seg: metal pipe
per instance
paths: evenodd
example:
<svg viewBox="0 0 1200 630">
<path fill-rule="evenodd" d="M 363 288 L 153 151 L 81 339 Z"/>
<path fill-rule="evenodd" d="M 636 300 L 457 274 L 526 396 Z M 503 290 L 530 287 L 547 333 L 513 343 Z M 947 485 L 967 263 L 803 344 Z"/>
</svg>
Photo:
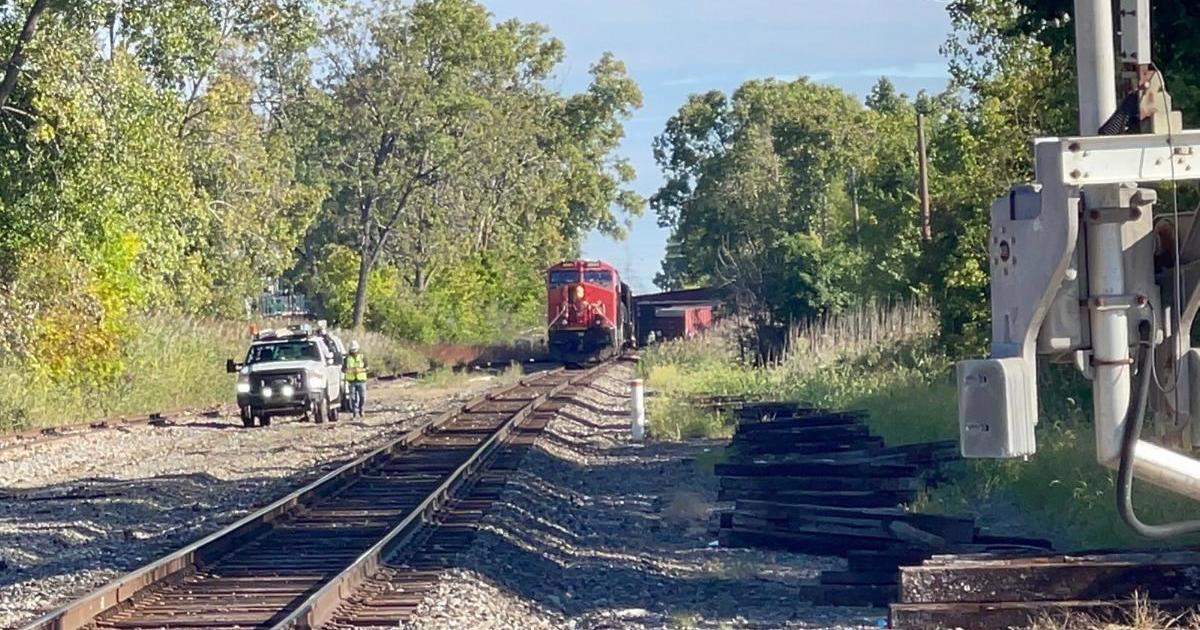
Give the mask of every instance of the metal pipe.
<svg viewBox="0 0 1200 630">
<path fill-rule="evenodd" d="M 1111 0 L 1074 0 L 1079 100 L 1080 135 L 1095 135 L 1100 127 L 1116 109 L 1116 83 L 1115 36 Z"/>
<path fill-rule="evenodd" d="M 1130 402 L 1130 359 L 1127 317 L 1124 307 L 1102 307 L 1093 300 L 1090 312 L 1095 373 L 1093 381 L 1097 458 L 1105 466 L 1116 467 L 1119 463 L 1125 418 Z M 1116 108 L 1116 81 L 1113 18 L 1110 0 L 1075 0 L 1075 16 L 1079 102 L 1080 135 L 1094 135 Z M 1091 297 L 1120 296 L 1125 292 L 1121 230 L 1120 223 L 1089 224 L 1087 231 L 1087 248 L 1089 289 Z M 1085 201 L 1094 206 L 1109 205 L 1107 197 L 1117 195 L 1115 187 L 1093 188 L 1085 193 Z"/>
<path fill-rule="evenodd" d="M 1159 487 L 1188 497 L 1195 500 L 1200 500 L 1200 461 L 1191 458 L 1144 440 L 1139 440 L 1136 444 L 1133 463 L 1135 477 Z"/>
</svg>

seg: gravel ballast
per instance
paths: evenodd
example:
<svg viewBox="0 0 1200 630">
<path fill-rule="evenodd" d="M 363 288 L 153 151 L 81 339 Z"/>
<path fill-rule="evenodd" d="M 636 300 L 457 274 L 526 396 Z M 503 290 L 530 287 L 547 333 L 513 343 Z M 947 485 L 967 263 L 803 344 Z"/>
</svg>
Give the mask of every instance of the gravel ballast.
<svg viewBox="0 0 1200 630">
<path fill-rule="evenodd" d="M 711 514 L 718 487 L 710 469 L 720 443 L 706 441 L 633 444 L 628 437 L 628 364 L 616 366 L 553 419 L 497 503 L 491 508 L 473 545 L 422 604 L 420 618 L 406 627 L 425 630 L 465 628 L 540 628 L 609 629 L 677 628 L 876 628 L 886 614 L 882 611 L 812 607 L 797 600 L 797 586 L 816 577 L 821 570 L 841 568 L 842 560 L 752 549 L 716 548 Z"/>
<path fill-rule="evenodd" d="M 243 429 L 237 417 L 208 418 L 196 416 L 173 417 L 167 426 L 134 425 L 90 432 L 0 452 L 0 628 L 15 627 L 148 562 L 228 524 L 347 461 L 385 442 L 388 437 L 497 383 L 481 378 L 436 388 L 405 381 L 378 383 L 369 390 L 366 417 L 320 425 L 279 418 L 268 428 Z"/>
</svg>

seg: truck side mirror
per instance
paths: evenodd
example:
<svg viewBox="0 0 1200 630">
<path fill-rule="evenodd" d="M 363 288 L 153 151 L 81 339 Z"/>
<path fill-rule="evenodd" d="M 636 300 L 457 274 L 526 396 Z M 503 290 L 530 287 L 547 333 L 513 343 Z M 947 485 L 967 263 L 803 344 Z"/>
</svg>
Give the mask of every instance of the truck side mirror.
<svg viewBox="0 0 1200 630">
<path fill-rule="evenodd" d="M 239 370 L 239 365 L 232 359 L 227 359 L 225 368 L 227 373 L 235 373 Z"/>
</svg>

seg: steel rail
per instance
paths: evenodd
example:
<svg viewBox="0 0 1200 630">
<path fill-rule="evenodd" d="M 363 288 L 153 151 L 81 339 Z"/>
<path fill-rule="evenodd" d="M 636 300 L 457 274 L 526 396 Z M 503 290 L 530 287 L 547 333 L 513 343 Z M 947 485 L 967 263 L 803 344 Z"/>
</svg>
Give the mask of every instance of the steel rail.
<svg viewBox="0 0 1200 630">
<path fill-rule="evenodd" d="M 474 474 L 485 469 L 490 458 L 518 425 L 544 403 L 607 366 L 609 361 L 583 371 L 534 398 L 511 417 L 476 449 L 474 453 L 449 476 L 416 508 L 387 534 L 338 575 L 330 580 L 285 618 L 271 627 L 275 630 L 312 630 L 322 627 L 332 619 L 338 608 L 342 604 L 379 569 L 381 564 L 392 552 L 410 541 L 424 523 Z"/>
<path fill-rule="evenodd" d="M 333 494 L 371 465 L 383 461 L 408 448 L 427 435 L 447 425 L 458 416 L 514 390 L 535 385 L 548 376 L 564 371 L 560 368 L 537 374 L 495 391 L 483 393 L 462 405 L 439 414 L 380 447 L 354 460 L 224 528 L 108 583 L 104 586 L 54 610 L 24 626 L 20 630 L 74 630 L 88 626 L 99 617 L 130 601 L 149 587 L 175 580 L 222 558 L 241 545 L 266 533 L 273 522 L 296 509 Z"/>
</svg>

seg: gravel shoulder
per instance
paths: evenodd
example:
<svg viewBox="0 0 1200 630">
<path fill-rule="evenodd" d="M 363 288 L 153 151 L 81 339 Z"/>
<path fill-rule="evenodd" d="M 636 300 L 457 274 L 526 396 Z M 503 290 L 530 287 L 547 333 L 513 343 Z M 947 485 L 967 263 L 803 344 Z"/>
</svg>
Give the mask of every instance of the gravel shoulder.
<svg viewBox="0 0 1200 630">
<path fill-rule="evenodd" d="M 570 405 L 554 418 L 488 515 L 470 551 L 459 558 L 458 567 L 442 575 L 437 589 L 422 604 L 420 620 L 407 627 L 426 630 L 459 628 L 590 629 L 695 628 L 874 628 L 886 614 L 882 611 L 812 607 L 796 601 L 796 587 L 825 569 L 840 568 L 842 560 L 752 549 L 716 548 L 712 528 L 712 510 L 718 485 L 710 470 L 721 444 L 710 442 L 634 444 L 628 440 L 628 365 L 620 365 L 584 393 L 579 404 Z"/>
<path fill-rule="evenodd" d="M 180 417 L 167 426 L 138 425 L 78 434 L 58 440 L 0 452 L 0 628 L 15 627 L 114 578 L 224 526 L 385 441 L 389 437 L 497 383 L 482 377 L 436 387 L 402 380 L 376 384 L 369 391 L 365 418 L 321 425 L 281 419 L 268 428 L 242 429 L 237 418 Z"/>
</svg>

